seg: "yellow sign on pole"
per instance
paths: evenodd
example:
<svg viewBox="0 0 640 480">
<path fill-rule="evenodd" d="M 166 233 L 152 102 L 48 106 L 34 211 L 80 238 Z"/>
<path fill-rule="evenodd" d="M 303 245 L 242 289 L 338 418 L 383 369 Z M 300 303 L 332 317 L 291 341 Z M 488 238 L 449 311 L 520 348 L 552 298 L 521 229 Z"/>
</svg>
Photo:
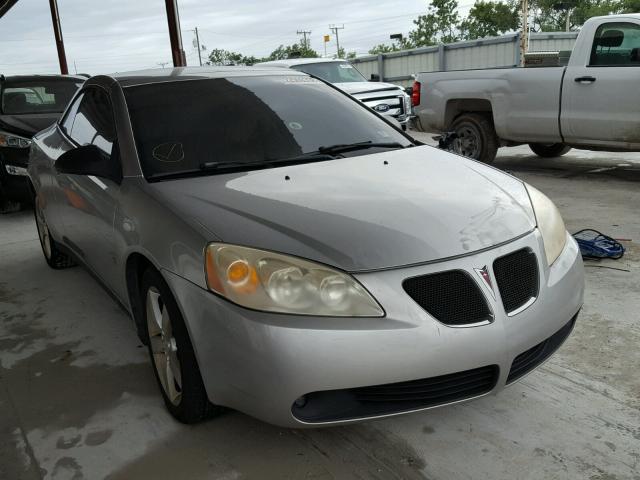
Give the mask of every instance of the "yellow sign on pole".
<svg viewBox="0 0 640 480">
<path fill-rule="evenodd" d="M 324 35 L 324 41 L 325 43 L 330 42 L 330 35 Z"/>
</svg>

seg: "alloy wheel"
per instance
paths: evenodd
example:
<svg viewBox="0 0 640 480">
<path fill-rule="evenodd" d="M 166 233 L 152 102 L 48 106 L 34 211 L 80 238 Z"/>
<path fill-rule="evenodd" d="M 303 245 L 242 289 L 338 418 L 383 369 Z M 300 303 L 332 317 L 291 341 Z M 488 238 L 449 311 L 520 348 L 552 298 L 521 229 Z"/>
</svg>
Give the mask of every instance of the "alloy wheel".
<svg viewBox="0 0 640 480">
<path fill-rule="evenodd" d="M 178 351 L 175 337 L 173 335 L 170 315 L 158 289 L 152 287 L 147 291 L 146 308 L 146 317 L 150 344 L 153 357 L 153 363 L 165 393 L 170 402 L 174 405 L 179 405 L 182 397 L 182 379 L 180 363 L 177 355 Z"/>
</svg>

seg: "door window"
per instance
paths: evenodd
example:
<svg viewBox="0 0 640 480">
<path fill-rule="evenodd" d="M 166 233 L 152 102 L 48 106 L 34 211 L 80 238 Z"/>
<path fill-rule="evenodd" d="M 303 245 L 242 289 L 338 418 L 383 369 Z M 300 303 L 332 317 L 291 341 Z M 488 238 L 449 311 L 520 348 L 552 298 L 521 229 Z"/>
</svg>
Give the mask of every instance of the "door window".
<svg viewBox="0 0 640 480">
<path fill-rule="evenodd" d="M 99 148 L 108 155 L 111 155 L 115 136 L 115 128 L 111 103 L 108 94 L 100 88 L 91 88 L 86 90 L 80 102 L 71 130 L 70 137 L 80 145 L 84 145 L 93 144 Z"/>
<path fill-rule="evenodd" d="M 598 28 L 595 35 L 592 51 L 590 65 L 593 66 L 640 66 L 640 25 L 629 23 L 605 23 Z"/>
<path fill-rule="evenodd" d="M 80 103 L 84 95 L 85 94 L 80 94 L 74 101 L 70 108 L 68 110 L 66 116 L 61 120 L 60 124 L 62 128 L 67 135 L 70 135 L 75 117 Z"/>
</svg>

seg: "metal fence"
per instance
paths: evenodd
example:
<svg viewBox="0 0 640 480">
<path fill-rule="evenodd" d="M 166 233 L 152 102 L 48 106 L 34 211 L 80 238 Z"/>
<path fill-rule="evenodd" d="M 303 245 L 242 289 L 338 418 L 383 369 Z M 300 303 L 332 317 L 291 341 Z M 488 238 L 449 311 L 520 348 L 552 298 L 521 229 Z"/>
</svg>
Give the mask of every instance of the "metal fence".
<svg viewBox="0 0 640 480">
<path fill-rule="evenodd" d="M 412 75 L 419 72 L 478 69 L 479 68 L 508 68 L 520 65 L 520 33 L 515 33 L 492 38 L 488 38 L 389 53 L 360 57 L 350 61 L 368 78 L 373 74 L 379 75 L 381 81 L 386 81 L 406 86 L 412 83 Z M 556 32 L 552 33 L 534 33 L 530 35 L 529 51 L 550 51 L 571 50 L 577 37 L 577 32 Z"/>
</svg>

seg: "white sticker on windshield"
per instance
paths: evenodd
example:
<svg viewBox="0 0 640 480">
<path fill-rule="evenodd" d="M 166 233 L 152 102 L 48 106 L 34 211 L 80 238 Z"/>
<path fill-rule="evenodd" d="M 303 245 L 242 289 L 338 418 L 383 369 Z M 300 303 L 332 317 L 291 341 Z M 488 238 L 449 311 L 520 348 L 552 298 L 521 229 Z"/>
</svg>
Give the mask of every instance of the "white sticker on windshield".
<svg viewBox="0 0 640 480">
<path fill-rule="evenodd" d="M 304 76 L 298 76 L 294 77 L 288 77 L 284 80 L 288 83 L 298 84 L 311 83 L 321 83 L 320 81 L 312 77 Z"/>
<path fill-rule="evenodd" d="M 339 67 L 345 69 L 351 69 L 353 68 L 351 64 L 346 63 L 343 63 L 339 64 Z"/>
</svg>

